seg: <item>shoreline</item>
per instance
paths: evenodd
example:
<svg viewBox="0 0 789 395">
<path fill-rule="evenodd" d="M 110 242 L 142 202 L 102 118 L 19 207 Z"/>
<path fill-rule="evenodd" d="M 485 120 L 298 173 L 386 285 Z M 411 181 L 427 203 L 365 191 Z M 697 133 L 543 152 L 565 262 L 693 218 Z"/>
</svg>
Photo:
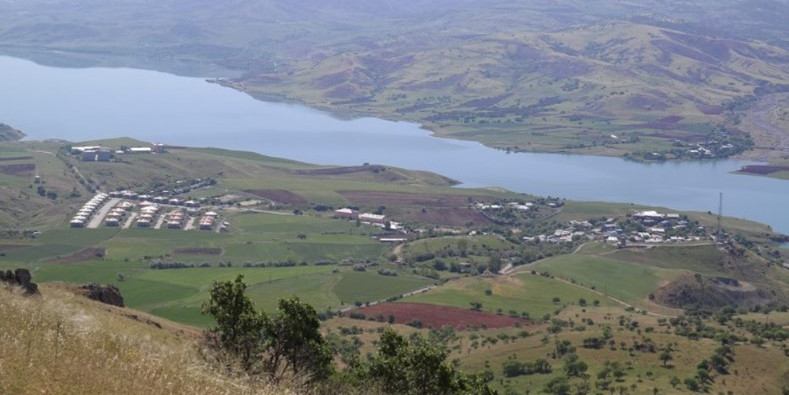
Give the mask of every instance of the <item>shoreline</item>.
<svg viewBox="0 0 789 395">
<path fill-rule="evenodd" d="M 266 105 L 263 96 L 237 89 L 223 91 L 227 86 L 206 83 L 206 79 L 179 77 L 164 73 L 127 69 L 100 69 L 101 81 L 110 81 L 119 75 L 143 81 L 154 79 L 160 87 L 187 85 L 194 88 L 196 96 L 168 95 L 168 105 L 144 106 L 137 111 L 152 111 L 133 129 L 112 123 L 126 118 L 125 108 L 107 107 L 119 116 L 112 119 L 80 119 L 64 112 L 57 126 L 26 123 L 28 118 L 18 117 L 8 120 L 33 131 L 31 139 L 44 138 L 57 129 L 71 140 L 90 140 L 106 136 L 101 130 L 114 130 L 111 134 L 134 136 L 141 140 L 161 139 L 152 131 L 161 131 L 158 136 L 169 135 L 166 142 L 178 145 L 224 147 L 319 164 L 358 165 L 366 162 L 384 164 L 407 169 L 424 169 L 463 182 L 459 188 L 499 186 L 508 190 L 545 196 L 561 196 L 578 201 L 636 202 L 640 204 L 698 211 L 714 210 L 720 190 L 727 196 L 728 214 L 775 224 L 775 212 L 783 210 L 780 196 L 786 187 L 773 182 L 747 181 L 764 177 L 731 177 L 729 173 L 748 163 L 732 160 L 643 163 L 624 161 L 620 157 L 571 153 L 526 153 L 522 155 L 507 155 L 505 150 L 490 148 L 478 142 L 448 137 L 422 125 L 405 121 L 387 123 L 384 119 L 369 117 L 347 123 L 337 120 L 337 114 L 314 107 L 303 106 L 301 102 L 266 96 L 280 101 Z M 20 77 L 40 75 L 67 78 L 76 74 L 83 83 L 90 83 L 91 72 L 74 72 L 17 63 L 15 67 Z M 189 109 L 192 98 L 215 109 L 209 116 Z M 183 109 L 186 122 L 175 119 L 158 119 L 160 115 Z M 83 95 L 78 103 L 89 106 L 96 95 Z M 140 99 L 156 91 L 148 89 L 131 92 Z M 347 119 L 360 113 L 348 112 L 340 115 Z M 221 135 L 213 133 L 217 127 L 228 129 Z M 37 91 L 33 91 L 27 99 L 36 100 Z M 85 131 L 69 136 L 68 130 Z M 238 115 L 243 115 L 241 123 L 234 123 Z M 752 201 L 764 201 L 762 205 L 752 205 Z M 223 98 L 214 104 L 210 97 Z M 760 191 L 758 197 L 750 191 Z"/>
<path fill-rule="evenodd" d="M 258 101 L 300 106 L 326 113 L 339 120 L 348 121 L 364 118 L 374 118 L 397 123 L 403 122 L 410 123 L 427 132 L 429 136 L 444 139 L 477 143 L 488 148 L 503 152 L 517 154 L 521 153 L 534 154 L 555 154 L 577 156 L 602 157 L 617 158 L 641 164 L 664 163 L 700 163 L 733 160 L 752 163 L 754 165 L 770 165 L 770 160 L 752 158 L 759 148 L 752 148 L 742 153 L 724 157 L 706 158 L 679 158 L 648 160 L 635 158 L 629 155 L 610 155 L 602 153 L 586 153 L 563 150 L 530 150 L 506 148 L 487 144 L 477 139 L 465 139 L 454 135 L 450 132 L 432 127 L 418 120 L 403 119 L 392 117 L 380 112 L 367 112 L 347 110 L 342 110 L 330 105 L 309 102 L 280 94 L 253 92 L 247 89 L 243 83 L 238 83 L 230 79 L 222 78 L 208 78 L 205 82 L 232 89 L 245 94 Z M 744 165 L 739 169 L 730 173 L 773 178 L 783 180 L 787 178 L 772 177 L 768 175 L 749 172 L 745 170 L 749 165 Z"/>
</svg>

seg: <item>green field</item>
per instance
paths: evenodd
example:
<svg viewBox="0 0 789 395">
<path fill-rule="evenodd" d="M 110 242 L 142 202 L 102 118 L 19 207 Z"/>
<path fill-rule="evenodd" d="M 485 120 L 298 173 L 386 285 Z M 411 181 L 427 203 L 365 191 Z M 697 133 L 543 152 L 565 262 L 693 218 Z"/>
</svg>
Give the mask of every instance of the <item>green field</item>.
<svg viewBox="0 0 789 395">
<path fill-rule="evenodd" d="M 643 306 L 649 293 L 657 289 L 661 281 L 672 279 L 679 272 L 671 270 L 623 262 L 603 257 L 575 255 L 564 255 L 547 259 L 531 267 L 540 272 L 546 272 L 566 280 L 573 281 L 586 287 L 593 287 L 604 294 L 621 300 L 627 303 Z"/>
<path fill-rule="evenodd" d="M 514 310 L 518 315 L 527 312 L 531 318 L 539 318 L 546 314 L 551 314 L 561 309 L 567 304 L 578 304 L 579 300 L 584 299 L 590 307 L 596 299 L 600 306 L 611 306 L 617 303 L 591 291 L 544 277 L 530 274 L 521 274 L 508 278 L 490 278 L 472 277 L 451 281 L 443 286 L 425 293 L 405 298 L 403 302 L 417 302 L 465 308 L 470 308 L 472 302 L 478 302 L 482 304 L 482 310 L 495 313 L 501 310 L 505 315 Z M 559 297 L 560 301 L 554 302 L 553 297 Z M 485 294 L 487 290 L 491 291 L 490 295 Z"/>
</svg>

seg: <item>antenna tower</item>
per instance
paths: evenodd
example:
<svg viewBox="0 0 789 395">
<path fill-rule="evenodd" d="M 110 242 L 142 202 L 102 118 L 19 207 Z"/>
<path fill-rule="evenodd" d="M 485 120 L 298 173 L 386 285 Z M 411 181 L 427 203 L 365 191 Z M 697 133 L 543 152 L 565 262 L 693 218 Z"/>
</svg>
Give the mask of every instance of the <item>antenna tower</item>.
<svg viewBox="0 0 789 395">
<path fill-rule="evenodd" d="M 722 234 L 722 227 L 721 223 L 722 217 L 723 194 L 724 193 L 720 192 L 719 197 L 719 204 L 717 220 L 717 235 L 720 237 Z"/>
</svg>

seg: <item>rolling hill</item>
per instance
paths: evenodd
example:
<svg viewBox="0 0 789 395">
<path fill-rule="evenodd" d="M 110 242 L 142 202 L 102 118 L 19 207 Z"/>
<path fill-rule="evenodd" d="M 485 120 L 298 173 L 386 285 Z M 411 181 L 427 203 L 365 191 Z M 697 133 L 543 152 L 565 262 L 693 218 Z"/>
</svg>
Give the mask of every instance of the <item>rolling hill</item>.
<svg viewBox="0 0 789 395">
<path fill-rule="evenodd" d="M 786 2 L 771 0 L 613 2 L 609 0 L 538 2 L 492 0 L 475 2 L 314 1 L 300 2 L 298 6 L 279 0 L 235 0 L 230 7 L 210 1 L 182 2 L 74 2 L 37 1 L 0 3 L 0 52 L 59 66 L 131 66 L 191 75 L 233 77 L 225 83 L 264 99 L 287 99 L 338 112 L 420 122 L 441 135 L 474 140 L 502 149 L 628 156 L 638 160 L 730 156 L 756 146 L 756 157 L 782 164 L 788 159 L 785 115 L 767 116 L 785 107 L 788 73 Z M 711 140 L 710 154 L 688 153 Z"/>
<path fill-rule="evenodd" d="M 748 133 L 738 128 L 738 106 L 751 98 L 789 89 L 787 82 L 789 54 L 784 49 L 761 43 L 709 37 L 628 22 L 605 22 L 548 33 L 512 31 L 486 35 L 479 35 L 426 49 L 382 45 L 368 50 L 328 54 L 322 48 L 294 63 L 284 71 L 248 76 L 227 84 L 263 97 L 279 96 L 304 101 L 310 105 L 340 112 L 371 113 L 385 118 L 406 119 L 422 123 L 441 135 L 476 140 L 498 148 L 531 151 L 556 151 L 614 155 L 632 154 L 640 150 L 661 151 L 688 150 L 715 138 L 735 144 L 732 154 L 747 148 Z"/>
</svg>

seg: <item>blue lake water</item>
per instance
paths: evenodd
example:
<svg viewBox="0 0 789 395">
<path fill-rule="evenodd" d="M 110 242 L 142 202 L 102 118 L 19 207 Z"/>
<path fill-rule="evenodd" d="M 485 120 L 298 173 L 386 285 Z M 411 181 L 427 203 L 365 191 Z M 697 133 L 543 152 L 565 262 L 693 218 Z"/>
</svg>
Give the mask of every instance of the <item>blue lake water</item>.
<svg viewBox="0 0 789 395">
<path fill-rule="evenodd" d="M 718 193 L 724 193 L 724 215 L 745 218 L 767 223 L 780 232 L 789 233 L 789 182 L 761 177 L 737 175 L 729 173 L 748 163 L 734 160 L 640 164 L 616 158 L 551 154 L 510 154 L 475 143 L 434 137 L 414 124 L 369 118 L 342 120 L 304 106 L 258 101 L 243 93 L 193 78 L 135 69 L 109 68 L 68 69 L 42 66 L 23 59 L 0 57 L 0 120 L 24 131 L 30 139 L 61 138 L 76 141 L 123 136 L 178 145 L 207 146 L 246 150 L 319 164 L 358 165 L 366 162 L 433 171 L 458 180 L 468 187 L 497 186 L 520 192 L 579 200 L 624 202 L 669 207 L 674 209 L 718 212 Z"/>
</svg>

